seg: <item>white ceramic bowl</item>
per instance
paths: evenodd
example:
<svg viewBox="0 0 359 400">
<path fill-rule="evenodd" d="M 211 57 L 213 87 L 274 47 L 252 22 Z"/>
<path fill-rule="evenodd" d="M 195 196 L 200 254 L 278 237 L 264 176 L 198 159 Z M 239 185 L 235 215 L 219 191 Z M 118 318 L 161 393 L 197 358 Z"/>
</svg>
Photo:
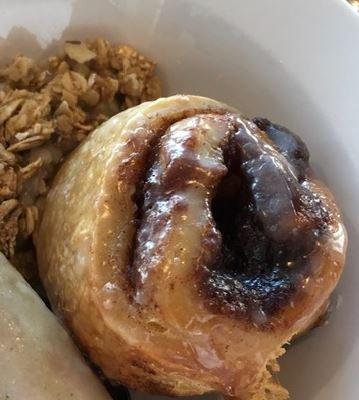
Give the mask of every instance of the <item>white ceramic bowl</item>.
<svg viewBox="0 0 359 400">
<path fill-rule="evenodd" d="M 72 0 L 0 0 L 0 52 L 2 62 L 18 51 L 34 56 L 50 54 L 66 39 L 79 39 L 98 35 L 119 42 L 128 42 L 159 62 L 161 74 L 166 83 L 166 94 L 189 93 L 213 97 L 233 105 L 249 115 L 261 115 L 287 126 L 303 136 L 310 148 L 315 167 L 334 192 L 343 210 L 350 237 L 349 253 L 346 271 L 334 297 L 335 308 L 328 327 L 316 330 L 291 348 L 281 362 L 283 368 L 282 379 L 291 392 L 293 400 L 357 400 L 359 396 L 359 269 L 355 267 L 359 256 L 359 214 L 356 208 L 359 196 L 359 18 L 344 0 L 195 0 Z"/>
</svg>

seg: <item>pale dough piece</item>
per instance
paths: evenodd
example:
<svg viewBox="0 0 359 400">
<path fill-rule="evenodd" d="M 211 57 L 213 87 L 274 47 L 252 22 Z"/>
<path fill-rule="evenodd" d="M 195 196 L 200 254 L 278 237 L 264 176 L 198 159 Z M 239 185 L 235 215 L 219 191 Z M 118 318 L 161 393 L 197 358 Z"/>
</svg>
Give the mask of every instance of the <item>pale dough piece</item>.
<svg viewBox="0 0 359 400">
<path fill-rule="evenodd" d="M 67 333 L 44 303 L 16 270 L 11 265 L 0 252 L 0 399 L 15 400 L 107 400 L 111 398 L 86 364 Z"/>
</svg>

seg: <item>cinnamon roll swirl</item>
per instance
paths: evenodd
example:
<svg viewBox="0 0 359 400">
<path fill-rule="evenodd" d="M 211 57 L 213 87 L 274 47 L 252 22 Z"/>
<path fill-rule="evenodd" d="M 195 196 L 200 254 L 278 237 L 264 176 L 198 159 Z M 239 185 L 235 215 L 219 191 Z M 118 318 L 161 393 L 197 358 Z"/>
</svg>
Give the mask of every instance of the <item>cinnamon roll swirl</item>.
<svg viewBox="0 0 359 400">
<path fill-rule="evenodd" d="M 248 120 L 234 109 L 211 99 L 193 96 L 173 96 L 137 106 L 110 119 L 91 134 L 62 167 L 48 196 L 36 241 L 40 273 L 51 302 L 73 333 L 82 348 L 109 378 L 147 392 L 171 395 L 190 395 L 214 391 L 243 400 L 287 399 L 287 391 L 274 381 L 271 373 L 277 370 L 276 358 L 283 353 L 283 345 L 309 326 L 323 309 L 340 276 L 344 264 L 346 236 L 340 213 L 330 192 L 314 175 L 310 167 L 308 150 L 300 138 L 286 129 L 263 119 Z"/>
</svg>

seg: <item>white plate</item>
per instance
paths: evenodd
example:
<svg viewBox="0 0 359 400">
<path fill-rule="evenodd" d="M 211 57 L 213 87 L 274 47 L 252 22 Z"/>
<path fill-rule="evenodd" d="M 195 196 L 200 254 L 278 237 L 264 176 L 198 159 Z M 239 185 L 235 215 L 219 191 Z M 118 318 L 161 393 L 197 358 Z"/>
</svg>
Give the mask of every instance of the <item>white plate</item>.
<svg viewBox="0 0 359 400">
<path fill-rule="evenodd" d="M 266 116 L 300 133 L 309 145 L 316 168 L 333 190 L 344 212 L 350 239 L 349 254 L 346 272 L 334 297 L 339 305 L 332 315 L 328 327 L 317 330 L 291 348 L 281 363 L 283 367 L 282 380 L 291 391 L 293 400 L 357 400 L 359 396 L 359 269 L 355 267 L 359 256 L 359 214 L 356 208 L 359 201 L 359 18 L 343 0 L 196 0 L 149 0 L 145 1 L 135 0 L 35 0 L 1 0 L 0 19 L 0 52 L 2 60 L 18 51 L 37 56 L 55 51 L 56 46 L 65 40 L 99 36 L 132 44 L 159 62 L 161 73 L 167 84 L 166 93 L 196 93 L 226 101 L 250 115 Z"/>
</svg>

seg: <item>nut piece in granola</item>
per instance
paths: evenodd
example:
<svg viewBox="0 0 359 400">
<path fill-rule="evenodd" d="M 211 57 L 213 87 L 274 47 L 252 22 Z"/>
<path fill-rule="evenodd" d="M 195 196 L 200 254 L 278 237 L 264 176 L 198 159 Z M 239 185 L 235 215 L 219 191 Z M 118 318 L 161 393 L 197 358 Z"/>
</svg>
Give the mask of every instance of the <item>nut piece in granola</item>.
<svg viewBox="0 0 359 400">
<path fill-rule="evenodd" d="M 33 260 L 31 236 L 41 213 L 43 198 L 49 189 L 52 180 L 66 155 L 71 151 L 97 126 L 116 113 L 145 101 L 161 97 L 161 81 L 155 74 L 156 64 L 133 48 L 127 45 L 113 45 L 101 38 L 88 41 L 67 41 L 64 45 L 64 53 L 51 57 L 46 62 L 36 62 L 27 56 L 19 55 L 8 65 L 0 69 L 0 250 L 21 268 L 22 272 L 28 277 L 32 275 L 31 271 L 25 271 L 24 264 L 31 264 L 27 260 Z"/>
</svg>

